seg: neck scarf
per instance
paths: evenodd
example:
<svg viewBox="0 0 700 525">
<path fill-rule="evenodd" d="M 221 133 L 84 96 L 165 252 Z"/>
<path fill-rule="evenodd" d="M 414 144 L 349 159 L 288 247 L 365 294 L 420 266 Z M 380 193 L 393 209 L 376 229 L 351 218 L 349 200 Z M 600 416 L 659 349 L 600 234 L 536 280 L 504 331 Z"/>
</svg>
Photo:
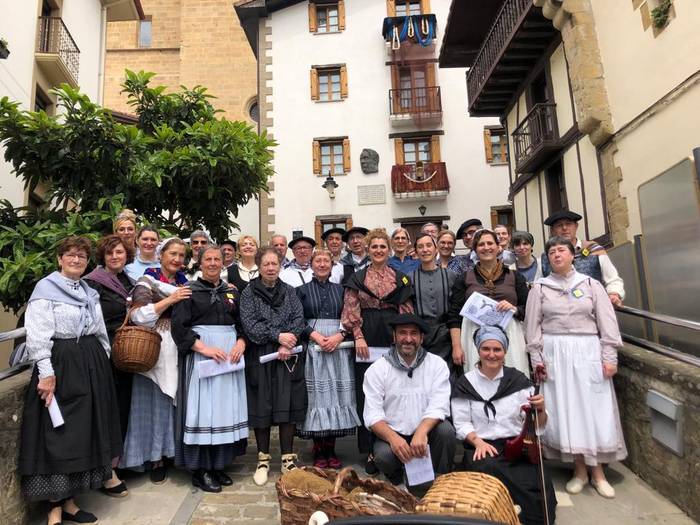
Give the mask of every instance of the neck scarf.
<svg viewBox="0 0 700 525">
<path fill-rule="evenodd" d="M 205 280 L 200 277 L 197 280 L 190 283 L 190 287 L 193 293 L 199 292 L 200 293 L 208 293 L 210 296 L 209 304 L 212 305 L 218 302 L 222 302 L 221 295 L 229 289 L 229 285 L 225 281 L 221 280 L 217 286 Z"/>
<path fill-rule="evenodd" d="M 173 284 L 163 273 L 161 268 L 148 268 L 144 273 L 144 275 L 148 275 L 152 277 L 161 282 L 168 284 Z M 177 286 L 181 286 L 187 284 L 188 280 L 185 274 L 181 271 L 176 271 L 174 278 L 174 284 Z"/>
<path fill-rule="evenodd" d="M 390 364 L 399 370 L 406 371 L 409 378 L 412 378 L 414 370 L 420 366 L 426 357 L 426 350 L 421 346 L 418 350 L 416 356 L 411 366 L 406 366 L 401 360 L 395 345 L 392 345 L 388 353 L 384 356 Z"/>
<path fill-rule="evenodd" d="M 292 269 L 304 271 L 308 269 L 310 266 L 310 262 L 305 265 L 302 265 L 295 259 L 289 263 L 288 268 L 292 268 Z"/>
<path fill-rule="evenodd" d="M 485 281 L 484 287 L 490 290 L 494 290 L 496 286 L 495 281 L 499 279 L 503 272 L 504 267 L 502 261 L 498 260 L 494 268 L 490 271 L 488 271 L 482 267 L 481 263 L 476 263 L 476 269 L 479 274 Z"/>
<path fill-rule="evenodd" d="M 56 271 L 38 282 L 28 302 L 42 299 L 76 306 L 80 308 L 80 318 L 78 330 L 78 340 L 85 329 L 86 319 L 86 315 L 89 311 L 90 318 L 93 322 L 97 320 L 96 305 L 99 300 L 99 295 L 97 291 L 92 289 L 82 278 L 73 286 L 71 280 L 64 276 L 60 272 Z M 78 291 L 81 287 L 86 295 L 80 295 Z"/>
<path fill-rule="evenodd" d="M 467 378 L 466 374 L 461 375 L 453 387 L 452 397 L 463 398 L 484 403 L 484 412 L 488 419 L 496 416 L 496 409 L 493 402 L 499 399 L 504 398 L 516 392 L 532 386 L 530 380 L 521 372 L 514 368 L 503 366 L 503 374 L 496 392 L 490 399 L 484 400 Z M 490 410 L 492 415 L 488 414 Z"/>
<path fill-rule="evenodd" d="M 93 281 L 102 285 L 116 293 L 123 298 L 127 299 L 129 293 L 117 276 L 103 267 L 102 266 L 98 266 L 84 278 Z"/>
<path fill-rule="evenodd" d="M 253 292 L 260 297 L 267 303 L 273 307 L 279 307 L 284 303 L 285 295 L 284 287 L 282 281 L 278 278 L 275 283 L 274 287 L 271 289 L 267 288 L 260 277 L 251 281 L 250 286 L 253 286 Z"/>
</svg>

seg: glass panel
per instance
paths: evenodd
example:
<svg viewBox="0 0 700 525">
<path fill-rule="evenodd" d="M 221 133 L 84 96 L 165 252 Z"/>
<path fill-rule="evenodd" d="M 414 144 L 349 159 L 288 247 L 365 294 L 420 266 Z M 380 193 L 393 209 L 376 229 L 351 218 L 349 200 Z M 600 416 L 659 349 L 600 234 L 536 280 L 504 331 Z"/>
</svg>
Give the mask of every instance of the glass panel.
<svg viewBox="0 0 700 525">
<path fill-rule="evenodd" d="M 152 43 L 152 22 L 149 20 L 141 20 L 139 26 L 139 47 L 146 48 L 151 47 Z"/>
<path fill-rule="evenodd" d="M 344 170 L 342 162 L 338 164 L 335 164 L 334 167 L 333 174 L 338 175 L 342 175 L 344 172 Z"/>
<path fill-rule="evenodd" d="M 419 160 L 426 162 L 430 162 L 430 143 L 426 141 L 420 141 L 419 144 Z"/>
<path fill-rule="evenodd" d="M 322 155 L 329 155 L 331 150 L 331 149 L 330 145 L 322 145 L 321 147 L 321 151 Z"/>
<path fill-rule="evenodd" d="M 318 8 L 317 11 L 317 31 L 320 33 L 325 33 L 327 30 L 327 18 L 328 18 L 326 9 Z"/>
</svg>

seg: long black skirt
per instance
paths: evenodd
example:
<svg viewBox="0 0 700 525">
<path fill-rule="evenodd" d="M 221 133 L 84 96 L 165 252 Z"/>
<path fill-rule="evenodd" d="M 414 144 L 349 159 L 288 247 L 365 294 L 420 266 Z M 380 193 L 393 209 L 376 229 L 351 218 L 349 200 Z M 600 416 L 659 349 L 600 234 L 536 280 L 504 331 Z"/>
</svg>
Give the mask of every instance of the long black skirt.
<svg viewBox="0 0 700 525">
<path fill-rule="evenodd" d="M 274 425 L 290 423 L 301 425 L 305 420 L 308 401 L 304 374 L 305 362 L 305 356 L 303 352 L 292 357 L 288 361 L 275 360 L 261 365 L 258 358 L 262 355 L 278 351 L 279 344 L 251 345 L 246 348 L 245 359 L 246 389 L 248 409 L 248 420 L 250 428 L 268 428 Z"/>
<path fill-rule="evenodd" d="M 498 455 L 494 457 L 487 457 L 477 461 L 472 460 L 475 448 L 465 445 L 464 464 L 467 470 L 491 475 L 499 479 L 507 488 L 515 504 L 521 507 L 520 521 L 524 525 L 541 525 L 545 523 L 540 471 L 538 466 L 530 463 L 524 459 L 513 462 L 506 460 L 504 455 L 505 439 L 485 440 L 498 450 Z M 547 499 L 547 508 L 550 525 L 554 523 L 557 502 L 551 478 L 545 468 L 545 484 Z"/>
<path fill-rule="evenodd" d="M 37 390 L 38 370 L 34 370 L 26 395 L 23 416 L 18 472 L 21 477 L 23 494 L 30 500 L 63 499 L 92 488 L 98 488 L 111 477 L 111 461 L 122 454 L 122 445 L 118 406 L 110 361 L 96 336 L 82 336 L 79 341 L 75 339 L 54 339 L 51 359 L 56 377 L 55 397 L 65 422 L 61 427 L 53 428 L 48 411 Z"/>
</svg>

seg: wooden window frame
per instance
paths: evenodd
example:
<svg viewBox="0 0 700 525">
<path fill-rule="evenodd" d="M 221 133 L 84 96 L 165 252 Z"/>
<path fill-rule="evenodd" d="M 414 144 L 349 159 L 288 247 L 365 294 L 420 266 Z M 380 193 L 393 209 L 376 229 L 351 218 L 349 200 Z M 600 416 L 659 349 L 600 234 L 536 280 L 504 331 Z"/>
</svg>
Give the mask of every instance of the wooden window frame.
<svg viewBox="0 0 700 525">
<path fill-rule="evenodd" d="M 546 188 L 548 209 L 550 214 L 562 210 L 568 210 L 568 197 L 566 187 L 566 183 L 564 170 L 563 157 L 560 157 L 557 161 L 553 162 L 549 167 L 544 170 L 544 176 Z M 560 169 L 554 169 L 558 165 Z"/>
<path fill-rule="evenodd" d="M 349 93 L 348 86 L 348 79 L 347 66 L 344 64 L 321 66 L 312 66 L 310 72 L 310 94 L 311 100 L 321 102 L 340 102 L 346 99 Z M 331 98 L 327 99 L 321 99 L 320 84 L 321 86 L 321 76 L 325 75 L 329 75 L 337 71 L 340 76 L 340 89 L 339 93 L 340 97 L 336 99 Z M 331 89 L 332 85 L 329 80 L 329 88 L 328 95 L 332 93 Z"/>
<path fill-rule="evenodd" d="M 316 216 L 314 224 L 315 238 L 317 246 L 326 246 L 321 237 L 324 231 L 324 225 L 329 224 L 333 225 L 342 224 L 342 226 L 347 232 L 353 225 L 352 215 L 332 215 L 328 216 Z"/>
<path fill-rule="evenodd" d="M 484 139 L 485 159 L 488 164 L 495 166 L 507 165 L 509 162 L 508 137 L 504 127 L 486 126 L 483 132 Z M 501 151 L 501 160 L 496 160 L 493 151 L 493 137 L 498 135 Z"/>
<path fill-rule="evenodd" d="M 345 0 L 328 1 L 320 0 L 310 0 L 308 6 L 309 31 L 314 34 L 332 34 L 344 31 L 346 26 L 345 13 Z M 335 6 L 337 10 L 338 23 L 337 28 L 331 30 L 327 23 L 325 31 L 319 31 L 319 22 L 318 15 L 320 10 L 325 10 L 327 11 Z M 327 12 L 326 19 L 328 22 L 329 17 Z"/>
<path fill-rule="evenodd" d="M 441 162 L 440 143 L 440 136 L 436 134 L 427 134 L 423 136 L 407 137 L 398 137 L 394 138 L 395 159 L 396 165 L 406 165 L 405 156 L 405 142 L 411 142 L 415 143 L 424 142 L 428 142 L 430 146 L 429 150 L 430 154 L 430 159 L 422 162 L 429 163 L 437 163 Z"/>
<path fill-rule="evenodd" d="M 312 151 L 313 171 L 316 176 L 328 176 L 328 166 L 324 167 L 322 160 L 322 150 L 323 146 L 332 146 L 341 145 L 343 158 L 342 163 L 342 172 L 336 172 L 334 158 L 335 153 L 331 153 L 330 175 L 335 176 L 343 175 L 349 173 L 351 169 L 350 142 L 347 137 L 330 137 L 314 139 L 312 145 Z"/>
<path fill-rule="evenodd" d="M 415 2 L 417 0 L 386 0 L 387 14 L 388 17 L 396 17 L 397 8 L 396 10 L 397 3 L 405 5 L 411 1 Z M 425 15 L 431 12 L 430 4 L 430 0 L 418 0 L 420 4 L 420 14 Z M 399 16 L 406 16 L 404 15 L 398 15 Z"/>
</svg>

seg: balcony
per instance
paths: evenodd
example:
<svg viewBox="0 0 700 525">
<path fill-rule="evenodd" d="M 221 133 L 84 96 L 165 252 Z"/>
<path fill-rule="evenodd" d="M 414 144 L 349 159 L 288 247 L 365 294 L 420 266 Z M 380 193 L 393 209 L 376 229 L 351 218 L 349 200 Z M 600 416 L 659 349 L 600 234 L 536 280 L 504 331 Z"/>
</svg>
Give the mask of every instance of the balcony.
<svg viewBox="0 0 700 525">
<path fill-rule="evenodd" d="M 401 60 L 410 59 L 432 58 L 435 52 L 437 33 L 437 20 L 434 14 L 387 17 L 383 19 L 382 35 L 386 43 L 387 53 L 391 56 L 399 52 Z"/>
<path fill-rule="evenodd" d="M 393 123 L 398 126 L 402 124 L 414 125 L 419 124 L 439 124 L 442 120 L 441 94 L 439 85 L 431 87 L 425 87 L 398 89 L 390 89 L 389 94 L 390 118 Z"/>
<path fill-rule="evenodd" d="M 80 52 L 76 44 L 61 18 L 57 17 L 39 17 L 35 58 L 39 68 L 53 86 L 63 83 L 67 83 L 77 88 L 78 80 Z"/>
<path fill-rule="evenodd" d="M 535 105 L 518 127 L 512 133 L 515 151 L 516 172 L 521 173 L 528 173 L 534 171 L 550 154 L 559 149 L 559 138 L 555 120 L 556 104 L 552 103 L 541 103 Z"/>
<path fill-rule="evenodd" d="M 559 37 L 559 33 L 542 14 L 541 8 L 535 7 L 532 0 L 505 0 L 483 41 L 479 51 L 472 63 L 467 74 L 467 85 L 470 114 L 474 116 L 502 116 L 518 88 L 554 40 Z"/>
<path fill-rule="evenodd" d="M 444 162 L 424 163 L 397 165 L 392 166 L 391 177 L 392 192 L 395 199 L 408 201 L 413 200 L 434 200 L 445 199 L 449 193 L 449 182 L 446 171 L 446 166 Z"/>
</svg>

